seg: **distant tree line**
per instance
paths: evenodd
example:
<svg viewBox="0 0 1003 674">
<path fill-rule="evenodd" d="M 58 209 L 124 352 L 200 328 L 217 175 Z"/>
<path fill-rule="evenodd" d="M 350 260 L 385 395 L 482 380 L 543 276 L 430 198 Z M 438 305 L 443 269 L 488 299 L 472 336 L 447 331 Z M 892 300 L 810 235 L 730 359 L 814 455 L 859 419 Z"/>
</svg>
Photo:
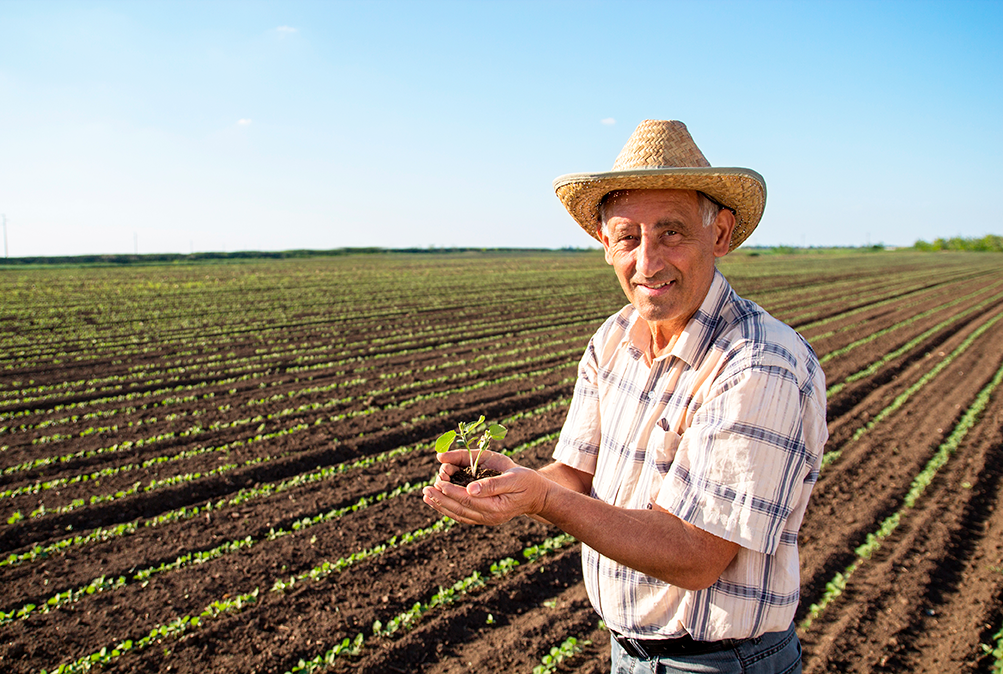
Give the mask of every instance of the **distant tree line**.
<svg viewBox="0 0 1003 674">
<path fill-rule="evenodd" d="M 991 234 L 980 238 L 971 238 L 953 237 L 948 239 L 938 238 L 931 243 L 921 240 L 916 241 L 913 248 L 923 251 L 940 251 L 945 250 L 958 251 L 1003 252 L 1003 237 Z"/>
<path fill-rule="evenodd" d="M 188 254 L 179 253 L 143 254 L 101 254 L 70 256 L 48 256 L 0 258 L 0 266 L 41 265 L 66 266 L 83 265 L 178 264 L 187 264 L 205 261 L 228 261 L 322 257 L 349 255 L 405 254 L 494 253 L 520 253 L 555 252 L 549 249 L 523 248 L 414 248 L 389 249 L 374 247 L 360 247 L 323 250 L 300 249 L 296 250 L 276 251 L 203 252 Z M 560 252 L 578 252 L 586 249 L 565 247 Z"/>
</svg>

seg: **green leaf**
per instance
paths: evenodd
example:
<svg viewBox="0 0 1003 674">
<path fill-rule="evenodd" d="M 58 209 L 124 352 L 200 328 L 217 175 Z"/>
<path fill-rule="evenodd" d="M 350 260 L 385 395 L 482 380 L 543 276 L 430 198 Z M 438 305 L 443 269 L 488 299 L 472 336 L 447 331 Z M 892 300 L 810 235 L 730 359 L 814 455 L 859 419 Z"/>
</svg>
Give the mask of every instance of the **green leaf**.
<svg viewBox="0 0 1003 674">
<path fill-rule="evenodd" d="M 493 424 L 489 426 L 488 431 L 489 434 L 492 439 L 499 440 L 503 439 L 507 435 L 507 430 L 505 427 L 498 424 Z"/>
<path fill-rule="evenodd" d="M 435 451 L 438 453 L 442 453 L 449 450 L 453 443 L 457 435 L 455 431 L 449 431 L 439 436 L 435 443 Z"/>
</svg>

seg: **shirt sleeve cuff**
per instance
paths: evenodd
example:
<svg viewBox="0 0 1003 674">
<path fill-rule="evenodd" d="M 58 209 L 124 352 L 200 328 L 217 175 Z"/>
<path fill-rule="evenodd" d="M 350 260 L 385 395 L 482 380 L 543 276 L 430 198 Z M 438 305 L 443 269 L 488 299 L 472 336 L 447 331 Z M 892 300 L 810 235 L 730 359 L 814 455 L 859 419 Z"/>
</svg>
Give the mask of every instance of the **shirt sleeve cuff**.
<svg viewBox="0 0 1003 674">
<path fill-rule="evenodd" d="M 553 454 L 553 459 L 558 462 L 569 466 L 586 473 L 594 475 L 596 469 L 598 449 L 590 445 L 572 443 L 561 440 L 558 443 Z"/>
</svg>

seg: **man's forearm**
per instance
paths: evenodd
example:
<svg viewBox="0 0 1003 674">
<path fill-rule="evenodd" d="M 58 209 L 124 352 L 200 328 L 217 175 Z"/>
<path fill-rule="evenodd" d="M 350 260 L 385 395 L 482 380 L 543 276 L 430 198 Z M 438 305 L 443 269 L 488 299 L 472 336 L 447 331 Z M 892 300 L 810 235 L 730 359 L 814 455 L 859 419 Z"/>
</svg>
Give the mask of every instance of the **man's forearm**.
<svg viewBox="0 0 1003 674">
<path fill-rule="evenodd" d="M 587 496 L 591 491 L 591 475 L 570 467 L 562 463 L 554 462 L 538 470 L 539 473 L 558 485 L 575 492 Z M 547 524 L 555 524 L 539 514 L 528 515 L 535 520 Z"/>
<path fill-rule="evenodd" d="M 495 462 L 494 467 L 504 469 L 502 475 L 471 484 L 465 489 L 441 480 L 423 491 L 425 502 L 449 517 L 469 524 L 499 524 L 523 513 L 539 521 L 555 525 L 605 556 L 647 574 L 686 589 L 701 589 L 714 583 L 737 553 L 739 546 L 682 521 L 658 506 L 645 510 L 630 510 L 608 504 L 591 496 L 592 475 L 560 463 L 553 463 L 537 471 L 515 465 L 505 456 Z M 448 453 L 439 457 L 453 458 Z"/>
<path fill-rule="evenodd" d="M 686 589 L 699 590 L 713 584 L 738 552 L 739 546 L 711 534 L 685 522 L 662 509 L 630 510 L 610 505 L 583 493 L 561 486 L 550 490 L 544 507 L 537 515 L 538 519 L 559 527 L 601 554 L 629 567 Z"/>
</svg>

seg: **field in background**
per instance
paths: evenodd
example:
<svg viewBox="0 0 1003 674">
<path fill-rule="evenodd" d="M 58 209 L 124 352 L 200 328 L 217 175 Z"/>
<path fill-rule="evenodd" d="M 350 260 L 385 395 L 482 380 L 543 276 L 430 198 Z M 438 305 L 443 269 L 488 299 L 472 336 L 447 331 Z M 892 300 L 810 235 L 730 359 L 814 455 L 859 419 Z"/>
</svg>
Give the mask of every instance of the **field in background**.
<svg viewBox="0 0 1003 674">
<path fill-rule="evenodd" d="M 580 546 L 555 529 L 524 519 L 491 530 L 451 524 L 420 503 L 420 489 L 436 471 L 431 444 L 439 433 L 482 414 L 509 427 L 504 448 L 530 467 L 547 463 L 572 394 L 577 363 L 590 335 L 625 299 L 599 253 L 473 253 L 359 256 L 161 266 L 0 269 L 0 670 L 124 671 L 583 672 L 608 672 L 609 638 L 588 604 L 581 579 Z M 802 605 L 797 617 L 808 672 L 990 672 L 1003 660 L 1003 254 L 843 252 L 834 255 L 729 255 L 720 266 L 735 288 L 796 328 L 812 343 L 826 370 L 830 436 L 823 469 L 802 529 Z"/>
</svg>

